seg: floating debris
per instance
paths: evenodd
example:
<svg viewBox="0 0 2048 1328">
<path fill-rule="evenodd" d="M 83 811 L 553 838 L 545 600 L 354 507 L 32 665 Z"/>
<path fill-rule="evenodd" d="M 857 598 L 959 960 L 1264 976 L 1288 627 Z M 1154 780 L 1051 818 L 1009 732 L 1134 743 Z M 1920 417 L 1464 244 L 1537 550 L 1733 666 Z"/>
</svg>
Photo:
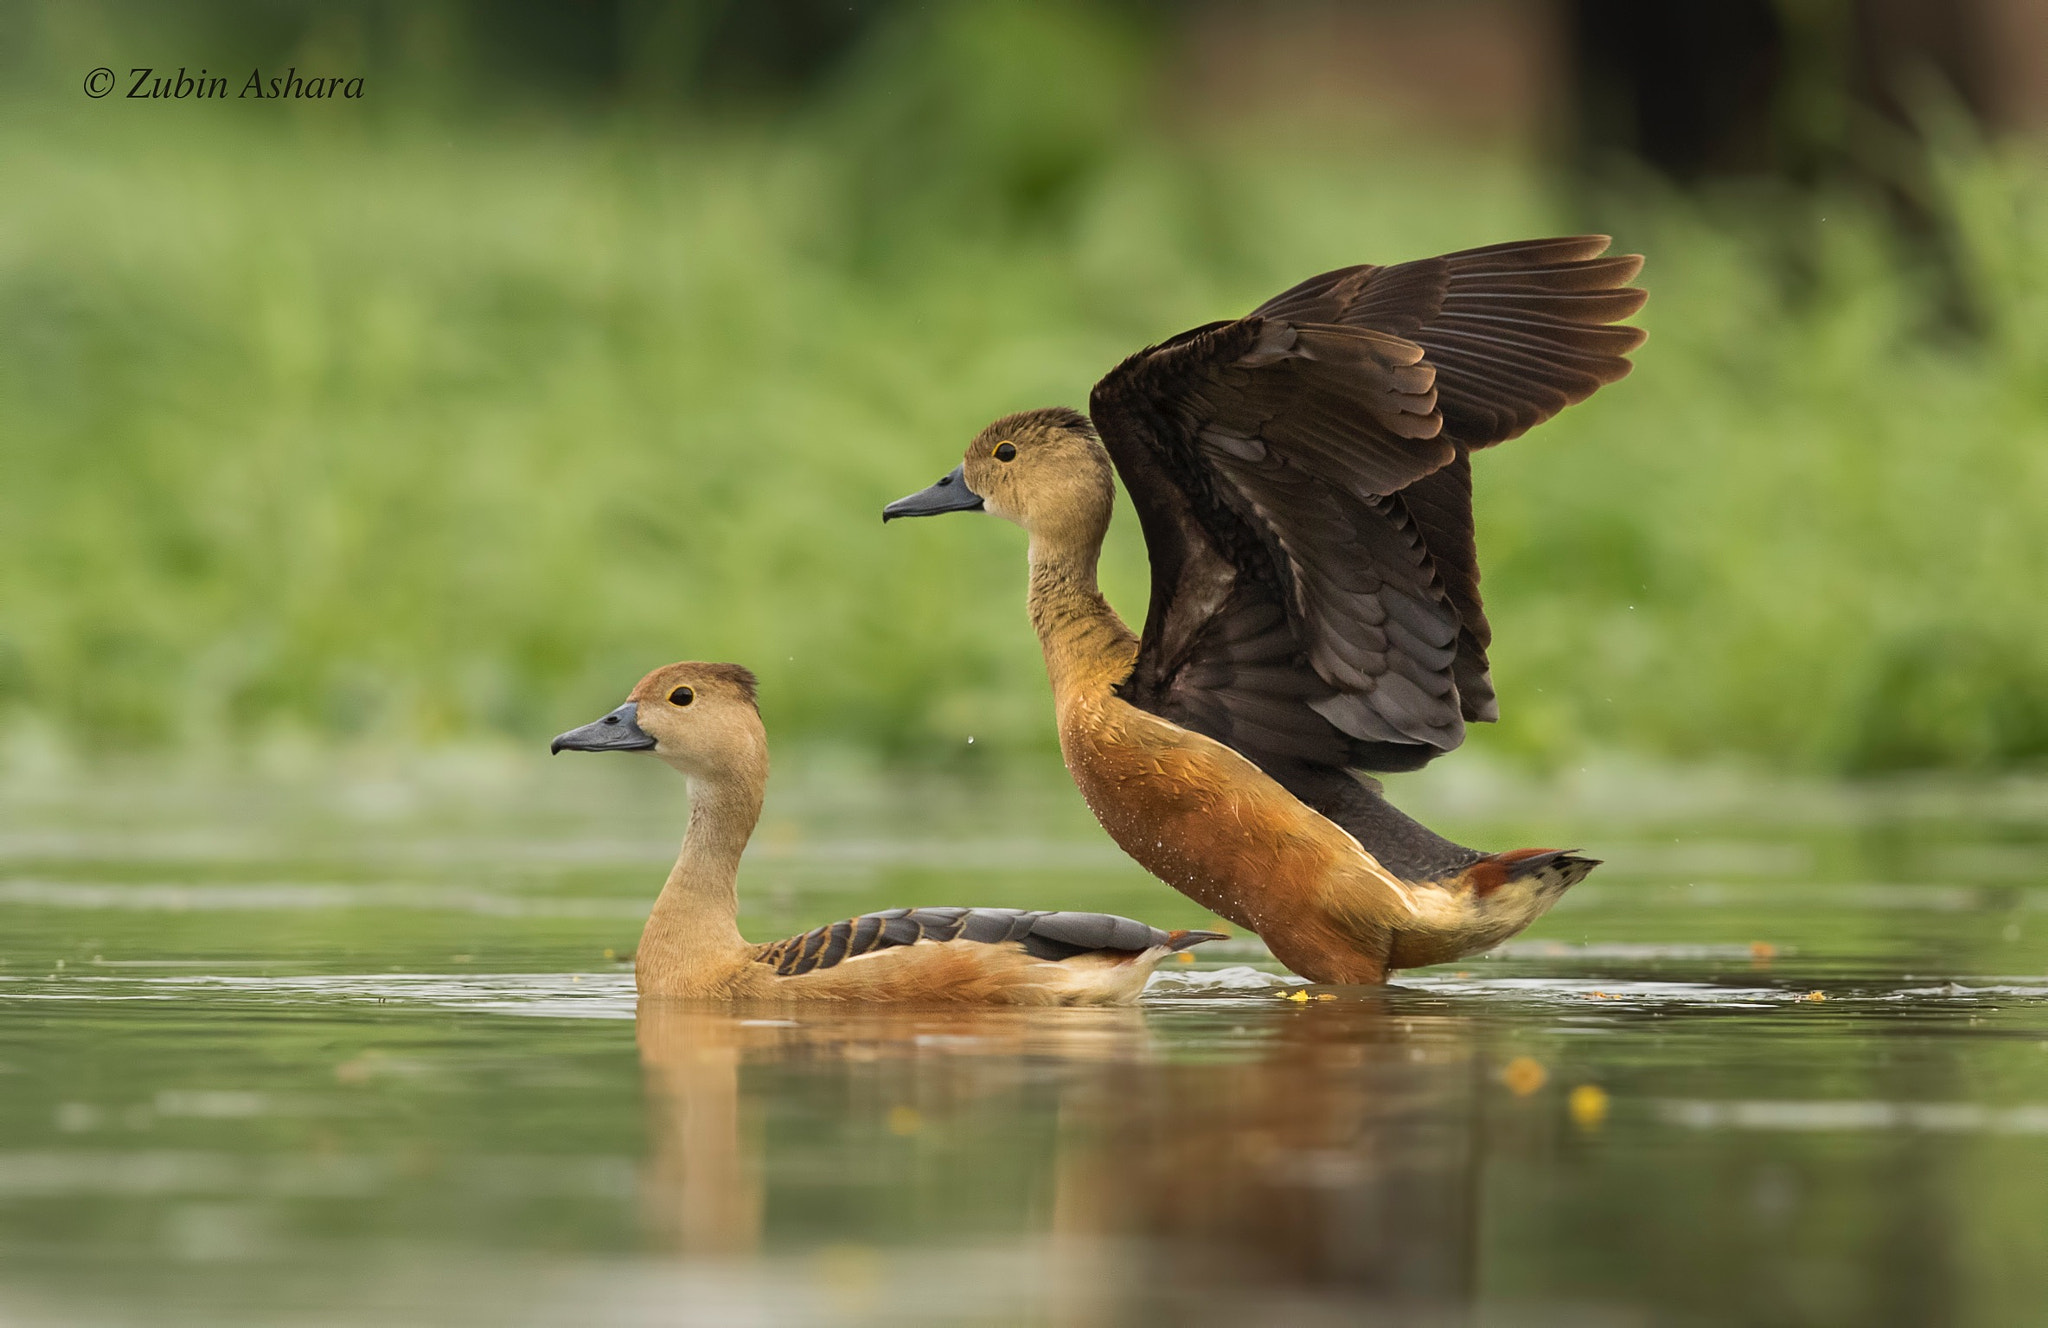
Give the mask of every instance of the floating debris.
<svg viewBox="0 0 2048 1328">
<path fill-rule="evenodd" d="M 1531 1057 L 1523 1056 L 1511 1059 L 1501 1072 L 1502 1082 L 1517 1096 L 1526 1097 L 1541 1089 L 1547 1080 L 1548 1074 L 1543 1065 Z"/>
<path fill-rule="evenodd" d="M 1579 1128 L 1589 1131 L 1598 1130 L 1604 1123 L 1609 1112 L 1610 1095 L 1598 1085 L 1587 1083 L 1575 1086 L 1568 1095 L 1567 1104 L 1570 1117 Z"/>
</svg>

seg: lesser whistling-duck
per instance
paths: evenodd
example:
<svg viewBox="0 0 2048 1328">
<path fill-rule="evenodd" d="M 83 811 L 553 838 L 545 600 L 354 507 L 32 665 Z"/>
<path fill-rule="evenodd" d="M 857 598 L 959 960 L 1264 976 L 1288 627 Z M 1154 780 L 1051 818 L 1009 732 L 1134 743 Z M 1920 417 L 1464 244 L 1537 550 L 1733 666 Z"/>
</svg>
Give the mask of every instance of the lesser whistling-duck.
<svg viewBox="0 0 2048 1328">
<path fill-rule="evenodd" d="M 1627 373 L 1642 331 L 1612 324 L 1641 308 L 1640 256 L 1603 256 L 1606 236 L 1509 243 L 1386 267 L 1361 265 L 1314 276 L 1235 321 L 1207 324 L 1129 357 L 1093 388 L 1090 416 L 1058 408 L 1007 416 L 982 430 L 950 475 L 885 509 L 888 518 L 986 509 L 1029 534 L 1029 611 L 1048 665 L 1066 765 L 1104 828 L 1139 864 L 1225 918 L 1258 932 L 1284 964 L 1315 981 L 1380 982 L 1389 969 L 1441 962 L 1489 948 L 1526 927 L 1598 863 L 1568 851 L 1535 848 L 1486 854 L 1440 837 L 1391 806 L 1365 771 L 1411 771 L 1462 742 L 1466 722 L 1495 720 L 1471 508 L 1470 452 L 1513 438 Z M 1152 594 L 1142 636 L 1134 636 L 1097 590 L 1096 566 L 1113 506 L 1112 467 L 1130 493 L 1149 550 Z"/>
<path fill-rule="evenodd" d="M 738 931 L 736 881 L 740 858 L 762 810 L 769 758 L 752 673 L 733 664 L 683 662 L 657 669 L 639 682 L 625 703 L 599 720 L 554 738 L 551 751 L 648 751 L 683 773 L 689 784 L 690 818 L 679 858 L 655 902 L 636 953 L 636 984 L 641 995 L 735 999 L 875 1000 L 1050 1005 L 1122 1004 L 1135 1000 L 1160 957 L 1222 936 L 1214 931 L 1163 930 L 1107 914 L 987 908 L 912 908 L 862 915 L 768 944 L 749 944 Z"/>
</svg>

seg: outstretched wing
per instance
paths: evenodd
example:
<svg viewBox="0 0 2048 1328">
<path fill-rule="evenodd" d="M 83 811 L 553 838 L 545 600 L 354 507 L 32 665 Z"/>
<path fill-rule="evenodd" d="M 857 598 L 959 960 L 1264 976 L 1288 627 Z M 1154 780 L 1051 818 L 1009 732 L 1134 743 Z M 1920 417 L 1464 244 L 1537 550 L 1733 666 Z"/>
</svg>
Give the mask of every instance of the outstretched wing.
<svg viewBox="0 0 2048 1328">
<path fill-rule="evenodd" d="M 1135 669 L 1121 690 L 1130 702 L 1231 745 L 1298 793 L 1340 770 L 1412 770 L 1462 742 L 1465 722 L 1495 718 L 1471 516 L 1469 452 L 1516 436 L 1627 373 L 1641 330 L 1610 325 L 1640 309 L 1646 293 L 1626 286 L 1642 266 L 1638 256 L 1603 257 L 1605 236 L 1498 245 L 1389 267 L 1357 266 L 1319 275 L 1272 299 L 1244 319 L 1197 329 L 1132 357 L 1095 386 L 1090 413 L 1134 501 L 1152 558 L 1152 595 Z"/>
<path fill-rule="evenodd" d="M 1157 946 L 1179 949 L 1218 936 L 1218 932 L 1165 931 L 1125 917 L 1096 913 L 980 908 L 931 907 L 889 910 L 838 921 L 761 947 L 753 957 L 783 977 L 798 976 L 886 949 L 925 942 L 1001 944 L 1016 943 L 1034 958 L 1056 962 L 1093 952 L 1136 953 Z"/>
</svg>

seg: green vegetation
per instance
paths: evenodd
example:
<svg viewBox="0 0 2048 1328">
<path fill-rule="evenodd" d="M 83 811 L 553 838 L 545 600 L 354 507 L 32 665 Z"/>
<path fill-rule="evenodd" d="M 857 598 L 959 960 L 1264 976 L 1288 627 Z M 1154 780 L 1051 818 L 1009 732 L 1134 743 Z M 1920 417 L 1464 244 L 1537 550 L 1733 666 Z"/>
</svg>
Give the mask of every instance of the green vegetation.
<svg viewBox="0 0 2048 1328">
<path fill-rule="evenodd" d="M 939 475 L 987 418 L 1032 404 L 1083 404 L 1093 378 L 1135 346 L 1250 305 L 1313 270 L 1592 225 L 1649 254 L 1650 338 L 1634 378 L 1480 462 L 1481 532 L 1505 721 L 1481 743 L 1543 764 L 1608 747 L 1827 770 L 2005 766 L 2048 757 L 2048 626 L 2034 609 L 2048 573 L 2048 172 L 1982 148 L 1950 151 L 1939 200 L 1983 325 L 1955 332 L 1865 199 L 1698 204 L 1648 189 L 1604 216 L 1563 209 L 1534 165 L 1371 135 L 1146 130 L 1141 68 L 1113 35 L 1025 12 L 878 47 L 821 101 L 770 122 L 487 125 L 308 109 L 89 107 L 11 119 L 0 143 L 0 521 L 0 719 L 80 745 L 232 744 L 290 735 L 425 743 L 500 732 L 529 742 L 603 710 L 647 667 L 677 657 L 732 657 L 758 668 L 777 732 L 916 758 L 1053 745 L 1015 531 L 963 517 L 881 528 L 879 506 Z M 1106 571 L 1114 599 L 1142 609 L 1143 553 L 1126 516 Z M 1031 73 L 1058 59 L 1091 98 L 1045 98 Z"/>
</svg>

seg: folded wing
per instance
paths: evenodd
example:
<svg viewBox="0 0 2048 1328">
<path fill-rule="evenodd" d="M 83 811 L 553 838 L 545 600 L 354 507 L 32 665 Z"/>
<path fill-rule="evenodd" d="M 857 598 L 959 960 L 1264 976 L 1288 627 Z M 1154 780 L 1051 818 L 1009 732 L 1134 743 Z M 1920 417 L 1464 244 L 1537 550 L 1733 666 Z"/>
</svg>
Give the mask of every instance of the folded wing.
<svg viewBox="0 0 2048 1328">
<path fill-rule="evenodd" d="M 1033 957 L 1055 963 L 1087 953 L 1136 954 L 1156 946 L 1176 950 L 1219 936 L 1216 932 L 1164 931 L 1131 919 L 1109 914 L 1017 909 L 928 907 L 895 909 L 841 920 L 761 947 L 753 957 L 785 977 L 799 976 L 891 948 L 927 943 L 1017 944 Z"/>
</svg>

